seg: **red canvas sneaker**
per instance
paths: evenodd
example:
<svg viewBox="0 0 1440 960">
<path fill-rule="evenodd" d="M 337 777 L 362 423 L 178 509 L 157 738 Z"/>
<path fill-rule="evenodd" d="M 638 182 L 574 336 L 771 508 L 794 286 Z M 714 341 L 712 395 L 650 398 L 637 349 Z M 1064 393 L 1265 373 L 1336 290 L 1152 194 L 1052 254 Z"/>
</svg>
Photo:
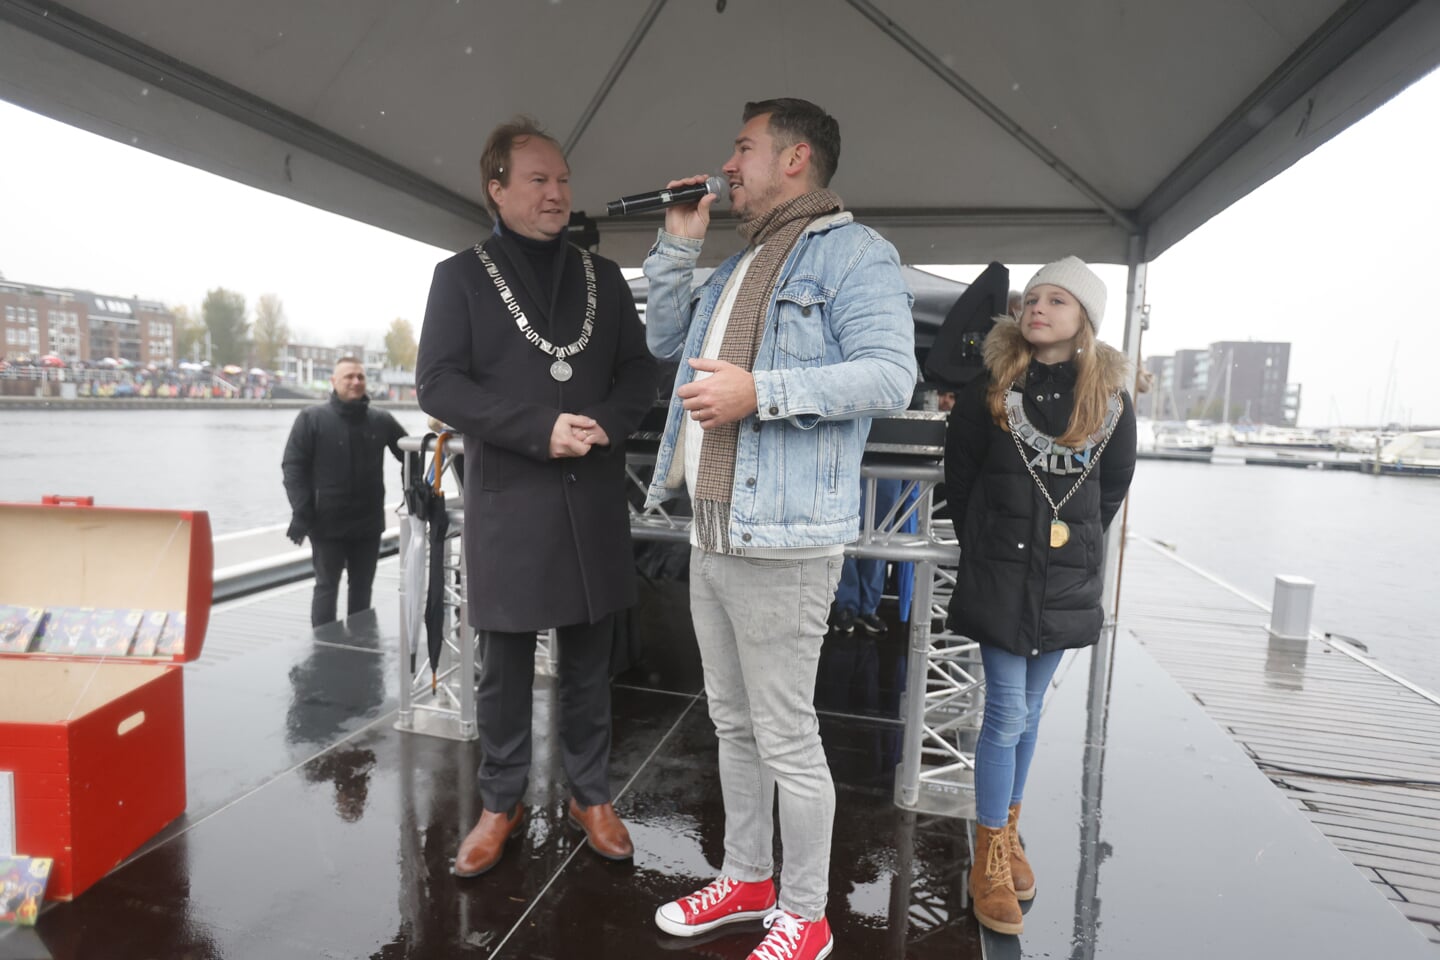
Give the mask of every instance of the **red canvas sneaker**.
<svg viewBox="0 0 1440 960">
<path fill-rule="evenodd" d="M 749 960 L 820 960 L 832 952 L 833 940 L 827 920 L 808 921 L 786 911 L 777 908 L 763 919 L 770 932 L 751 954 Z"/>
<path fill-rule="evenodd" d="M 722 876 L 709 885 L 689 895 L 663 905 L 656 910 L 655 921 L 660 930 L 681 937 L 696 936 L 726 924 L 764 918 L 774 907 L 777 899 L 773 881 L 745 882 Z"/>
</svg>

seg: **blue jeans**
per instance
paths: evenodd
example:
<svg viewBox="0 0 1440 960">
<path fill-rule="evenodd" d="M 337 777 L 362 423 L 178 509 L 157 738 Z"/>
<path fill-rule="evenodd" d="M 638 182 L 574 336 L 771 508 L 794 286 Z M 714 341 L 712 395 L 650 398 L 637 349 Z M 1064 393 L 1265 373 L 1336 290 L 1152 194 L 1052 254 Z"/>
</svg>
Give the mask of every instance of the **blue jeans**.
<svg viewBox="0 0 1440 960">
<path fill-rule="evenodd" d="M 883 591 L 887 561 L 876 559 L 859 559 L 846 556 L 835 598 L 836 610 L 848 610 L 853 614 L 873 614 L 877 611 Z M 875 521 L 880 522 L 891 509 L 899 497 L 903 481 L 897 478 L 876 480 Z M 861 479 L 860 511 L 863 518 L 866 507 L 868 481 Z"/>
<path fill-rule="evenodd" d="M 980 647 L 985 677 L 985 712 L 976 752 L 975 786 L 978 824 L 994 829 L 1006 826 L 1010 806 L 1021 802 L 1030 763 L 1034 753 L 1044 694 L 1065 651 L 1057 650 L 1032 658 L 1012 654 L 988 645 Z"/>
</svg>

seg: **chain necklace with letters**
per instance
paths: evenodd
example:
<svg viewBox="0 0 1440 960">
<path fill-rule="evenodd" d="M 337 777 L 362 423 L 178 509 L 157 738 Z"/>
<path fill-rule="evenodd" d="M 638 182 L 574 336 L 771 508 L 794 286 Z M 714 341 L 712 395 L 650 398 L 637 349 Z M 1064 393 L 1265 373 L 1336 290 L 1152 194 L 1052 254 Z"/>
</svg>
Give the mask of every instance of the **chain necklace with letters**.
<svg viewBox="0 0 1440 960">
<path fill-rule="evenodd" d="M 557 346 L 538 334 L 531 326 L 497 267 L 481 244 L 477 243 L 473 248 L 524 338 L 543 352 L 556 358 L 549 368 L 550 375 L 557 382 L 567 382 L 573 375 L 573 369 L 566 359 L 580 353 L 589 343 L 593 330 L 596 313 L 597 293 L 596 276 L 592 258 L 588 251 L 580 250 L 584 270 L 586 289 L 586 305 L 583 325 L 579 338 L 567 346 Z"/>
<path fill-rule="evenodd" d="M 1010 434 L 1023 463 L 1052 510 L 1049 540 L 1051 549 L 1064 546 L 1070 539 L 1069 525 L 1059 518 L 1059 510 L 1081 487 L 1099 460 L 1113 433 L 1122 411 L 1119 391 L 1108 397 L 1105 417 L 1100 431 L 1090 436 L 1081 452 L 1061 444 L 1031 424 L 1023 406 L 1023 398 L 1016 381 L 1006 395 L 1005 405 Z M 1033 465 L 1051 454 L 1074 457 L 1085 465 L 1082 473 L 1068 492 L 1056 503 Z M 1038 453 L 1032 458 L 1027 456 L 1021 438 Z"/>
</svg>

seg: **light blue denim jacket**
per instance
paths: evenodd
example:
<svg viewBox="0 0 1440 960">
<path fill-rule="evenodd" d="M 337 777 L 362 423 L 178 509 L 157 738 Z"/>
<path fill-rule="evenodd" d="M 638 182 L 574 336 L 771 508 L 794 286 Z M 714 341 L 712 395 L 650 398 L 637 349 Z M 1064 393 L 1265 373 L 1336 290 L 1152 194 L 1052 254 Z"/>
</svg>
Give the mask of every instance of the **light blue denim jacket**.
<svg viewBox="0 0 1440 960">
<path fill-rule="evenodd" d="M 753 371 L 759 409 L 739 424 L 729 537 L 737 548 L 791 548 L 844 544 L 858 537 L 861 456 L 873 415 L 905 409 L 917 383 L 911 297 L 904 283 L 896 249 L 847 213 L 815 222 L 797 241 L 781 270 L 765 314 L 763 333 Z M 649 283 L 646 313 L 647 342 L 652 353 L 663 360 L 680 360 L 675 387 L 692 381 L 694 372 L 684 360 L 699 356 L 723 290 L 744 251 L 728 258 L 702 286 L 692 291 L 692 276 L 703 242 L 661 232 L 643 267 Z M 676 456 L 686 414 L 673 394 L 646 506 L 656 505 L 685 487 L 683 456 Z"/>
</svg>

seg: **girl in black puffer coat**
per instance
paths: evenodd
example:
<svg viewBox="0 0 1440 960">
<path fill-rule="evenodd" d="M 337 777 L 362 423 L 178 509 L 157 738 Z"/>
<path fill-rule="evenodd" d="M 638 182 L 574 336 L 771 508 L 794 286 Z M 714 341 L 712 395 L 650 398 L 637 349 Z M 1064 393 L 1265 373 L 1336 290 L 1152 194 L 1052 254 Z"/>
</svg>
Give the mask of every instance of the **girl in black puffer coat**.
<svg viewBox="0 0 1440 960">
<path fill-rule="evenodd" d="M 1020 846 L 1016 825 L 1045 691 L 1065 649 L 1095 644 L 1105 618 L 1101 606 L 1104 532 L 1123 501 L 1135 467 L 1135 424 L 1125 356 L 1095 339 L 1107 299 L 1103 282 L 1078 258 L 1069 257 L 1043 267 L 1027 285 L 1021 319 L 1000 318 L 985 342 L 986 375 L 971 382 L 958 396 L 948 424 L 945 463 L 947 490 L 962 552 L 947 625 L 980 644 L 986 684 L 985 714 L 976 754 L 977 840 L 970 881 L 973 906 L 980 923 L 1001 933 L 1021 932 L 1020 900 L 1034 897 L 1035 878 Z"/>
</svg>

